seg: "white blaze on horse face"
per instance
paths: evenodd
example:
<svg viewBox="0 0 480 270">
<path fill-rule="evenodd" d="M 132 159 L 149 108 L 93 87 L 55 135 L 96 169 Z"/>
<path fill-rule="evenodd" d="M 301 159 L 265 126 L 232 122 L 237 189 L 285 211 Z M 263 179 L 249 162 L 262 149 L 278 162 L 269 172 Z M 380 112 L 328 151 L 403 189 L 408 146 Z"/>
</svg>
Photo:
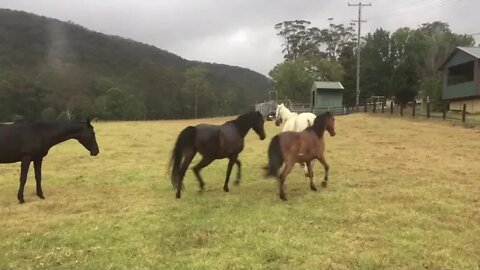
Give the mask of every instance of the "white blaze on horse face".
<svg viewBox="0 0 480 270">
<path fill-rule="evenodd" d="M 278 105 L 277 104 L 276 111 L 276 116 L 275 116 L 278 120 L 280 109 L 282 104 Z"/>
</svg>

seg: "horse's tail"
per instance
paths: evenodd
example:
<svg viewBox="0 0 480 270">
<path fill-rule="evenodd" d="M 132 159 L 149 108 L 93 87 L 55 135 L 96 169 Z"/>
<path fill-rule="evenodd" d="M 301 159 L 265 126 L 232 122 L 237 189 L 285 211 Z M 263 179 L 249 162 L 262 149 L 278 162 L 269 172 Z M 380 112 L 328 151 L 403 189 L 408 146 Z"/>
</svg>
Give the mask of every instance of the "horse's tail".
<svg viewBox="0 0 480 270">
<path fill-rule="evenodd" d="M 279 170 L 284 162 L 282 153 L 280 145 L 280 137 L 277 135 L 272 138 L 272 139 L 269 145 L 268 152 L 268 166 L 265 168 L 266 172 L 266 176 L 277 176 Z"/>
<path fill-rule="evenodd" d="M 195 144 L 196 128 L 192 126 L 188 126 L 180 132 L 175 144 L 171 157 L 170 161 L 169 168 L 171 168 L 171 181 L 173 186 L 178 192 L 182 187 L 182 180 L 183 176 L 181 174 L 181 163 L 183 156 L 184 149 L 189 148 L 195 148 Z"/>
</svg>

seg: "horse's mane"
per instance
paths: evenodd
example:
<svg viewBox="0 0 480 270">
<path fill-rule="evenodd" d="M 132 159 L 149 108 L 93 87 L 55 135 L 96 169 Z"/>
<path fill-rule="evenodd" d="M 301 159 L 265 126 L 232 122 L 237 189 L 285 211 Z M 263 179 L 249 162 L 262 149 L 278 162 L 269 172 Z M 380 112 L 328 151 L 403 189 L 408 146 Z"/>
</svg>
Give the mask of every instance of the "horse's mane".
<svg viewBox="0 0 480 270">
<path fill-rule="evenodd" d="M 292 112 L 289 108 L 282 104 L 282 109 L 287 110 L 288 113 L 292 115 L 298 115 L 298 113 L 296 112 Z"/>
<path fill-rule="evenodd" d="M 253 120 L 257 117 L 258 112 L 254 111 L 250 111 L 250 112 L 243 114 L 237 117 L 236 119 L 230 121 L 233 122 L 243 125 L 243 124 L 247 124 Z"/>
<path fill-rule="evenodd" d="M 328 111 L 326 112 L 321 114 L 316 117 L 312 126 L 307 127 L 306 130 L 310 130 L 315 132 L 315 133 L 318 137 L 322 137 L 324 133 L 325 129 L 325 124 L 327 119 L 333 116 L 334 115 L 330 112 Z"/>
</svg>

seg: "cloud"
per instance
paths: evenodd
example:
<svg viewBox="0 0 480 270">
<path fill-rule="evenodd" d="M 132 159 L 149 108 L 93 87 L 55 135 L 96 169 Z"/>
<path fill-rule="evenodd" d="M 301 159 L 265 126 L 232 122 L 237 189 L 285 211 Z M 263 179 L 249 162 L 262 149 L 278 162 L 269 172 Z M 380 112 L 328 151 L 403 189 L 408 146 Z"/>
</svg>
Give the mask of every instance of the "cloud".
<svg viewBox="0 0 480 270">
<path fill-rule="evenodd" d="M 3 7 L 26 11 L 63 20 L 69 20 L 96 31 L 121 36 L 157 46 L 177 54 L 187 59 L 214 62 L 242 66 L 266 74 L 276 64 L 282 61 L 281 43 L 273 27 L 276 23 L 287 20 L 300 19 L 310 20 L 314 26 L 328 27 L 328 18 L 333 17 L 335 23 L 348 23 L 357 16 L 357 8 L 347 6 L 348 1 L 328 0 L 228 0 L 161 0 L 157 1 L 149 0 L 101 0 L 68 1 L 60 0 L 2 0 Z M 380 27 L 392 31 L 402 26 L 416 27 L 422 23 L 440 20 L 450 23 L 453 30 L 460 33 L 470 33 L 479 32 L 480 18 L 476 13 L 480 8 L 480 0 L 406 0 L 402 1 L 382 0 L 371 0 L 373 7 L 364 7 L 363 16 L 369 21 L 362 25 L 365 32 L 372 31 Z"/>
</svg>

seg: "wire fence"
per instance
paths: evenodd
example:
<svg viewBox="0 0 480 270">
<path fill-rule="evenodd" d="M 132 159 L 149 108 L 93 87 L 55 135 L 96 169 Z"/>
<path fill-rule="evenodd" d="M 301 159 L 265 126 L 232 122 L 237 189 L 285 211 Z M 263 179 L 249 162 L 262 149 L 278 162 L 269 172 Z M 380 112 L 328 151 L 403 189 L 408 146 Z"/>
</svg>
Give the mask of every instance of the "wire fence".
<svg viewBox="0 0 480 270">
<path fill-rule="evenodd" d="M 290 111 L 298 113 L 310 112 L 318 115 L 327 111 L 329 111 L 336 115 L 344 115 L 349 114 L 353 112 L 353 108 L 349 108 L 344 106 L 336 107 L 313 107 L 307 103 L 294 103 L 290 102 L 287 107 L 288 107 Z M 260 112 L 266 119 L 273 114 L 273 117 L 276 111 L 277 103 L 274 101 L 264 102 L 255 104 L 255 110 Z"/>
</svg>

